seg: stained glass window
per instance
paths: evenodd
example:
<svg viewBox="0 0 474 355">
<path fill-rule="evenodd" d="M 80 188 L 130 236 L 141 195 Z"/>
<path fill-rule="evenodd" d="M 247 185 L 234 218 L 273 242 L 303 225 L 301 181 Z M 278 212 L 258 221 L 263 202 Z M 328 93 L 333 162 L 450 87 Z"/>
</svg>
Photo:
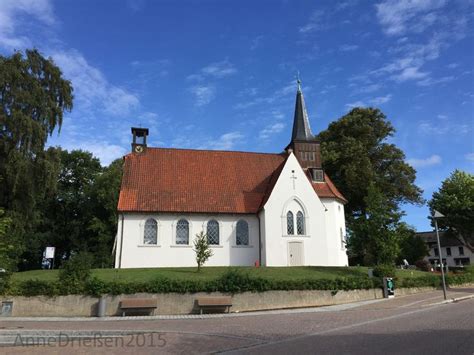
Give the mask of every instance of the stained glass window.
<svg viewBox="0 0 474 355">
<path fill-rule="evenodd" d="M 188 245 L 189 243 L 189 223 L 188 221 L 184 219 L 180 219 L 177 223 L 176 228 L 176 244 L 183 245 Z"/>
<path fill-rule="evenodd" d="M 297 234 L 300 235 L 304 235 L 305 233 L 305 224 L 303 212 L 299 211 L 297 213 L 297 222 L 296 220 L 297 226 Z"/>
<path fill-rule="evenodd" d="M 240 220 L 237 222 L 236 231 L 236 245 L 249 245 L 249 230 L 248 223 L 244 220 Z"/>
<path fill-rule="evenodd" d="M 210 220 L 207 224 L 207 236 L 208 244 L 211 245 L 219 245 L 219 225 L 217 221 L 215 220 Z"/>
<path fill-rule="evenodd" d="M 290 211 L 288 211 L 287 214 L 287 234 L 289 235 L 293 235 L 294 233 L 294 220 L 293 213 Z"/>
<path fill-rule="evenodd" d="M 148 219 L 145 223 L 144 232 L 144 244 L 150 245 L 157 244 L 157 224 L 156 220 L 152 219 Z"/>
</svg>

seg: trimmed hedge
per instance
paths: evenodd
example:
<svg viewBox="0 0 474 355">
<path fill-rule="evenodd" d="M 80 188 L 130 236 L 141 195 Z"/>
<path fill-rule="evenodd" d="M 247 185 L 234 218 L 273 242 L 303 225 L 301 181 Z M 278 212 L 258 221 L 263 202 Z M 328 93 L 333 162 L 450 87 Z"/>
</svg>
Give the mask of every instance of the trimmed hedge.
<svg viewBox="0 0 474 355">
<path fill-rule="evenodd" d="M 261 292 L 273 290 L 328 290 L 333 291 L 377 288 L 382 287 L 381 278 L 355 277 L 343 277 L 332 279 L 304 279 L 287 281 L 266 279 L 259 277 L 252 277 L 248 273 L 235 269 L 231 269 L 216 280 L 177 280 L 166 278 L 157 278 L 150 282 L 103 281 L 97 278 L 92 278 L 83 285 L 72 290 L 70 285 L 65 285 L 58 281 L 48 281 L 32 280 L 12 282 L 2 293 L 11 295 L 26 296 L 34 296 L 41 295 L 52 296 L 72 294 L 83 294 L 97 296 L 104 294 L 113 294 L 111 295 L 142 293 L 169 293 L 173 292 L 180 293 L 213 292 L 217 291 L 228 293 L 253 292 Z M 442 284 L 439 275 L 428 275 L 423 277 L 395 279 L 395 288 L 420 287 L 438 287 Z M 464 273 L 447 276 L 447 285 L 455 285 L 469 283 L 474 283 L 474 272 L 464 272 Z"/>
</svg>

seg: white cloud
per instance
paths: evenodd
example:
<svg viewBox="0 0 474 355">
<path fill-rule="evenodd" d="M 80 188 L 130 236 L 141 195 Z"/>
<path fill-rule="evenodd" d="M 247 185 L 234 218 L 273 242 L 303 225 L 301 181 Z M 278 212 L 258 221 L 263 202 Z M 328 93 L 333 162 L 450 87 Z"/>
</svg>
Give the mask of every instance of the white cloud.
<svg viewBox="0 0 474 355">
<path fill-rule="evenodd" d="M 351 109 L 357 107 L 366 107 L 367 105 L 363 102 L 359 100 L 360 101 L 354 101 L 356 102 L 349 103 L 345 105 L 347 107 L 345 108 Z"/>
<path fill-rule="evenodd" d="M 400 35 L 406 32 L 412 31 L 415 32 L 421 32 L 435 23 L 438 15 L 434 11 L 444 6 L 446 2 L 445 0 L 384 0 L 376 5 L 377 17 L 384 30 L 385 33 L 389 35 Z"/>
<path fill-rule="evenodd" d="M 65 77 L 73 82 L 76 108 L 82 111 L 87 110 L 94 110 L 98 109 L 106 113 L 116 116 L 123 116 L 129 114 L 131 110 L 139 107 L 139 98 L 134 94 L 122 88 L 109 83 L 102 72 L 98 69 L 90 65 L 81 53 L 74 49 L 65 51 L 58 51 L 51 54 L 54 60 L 62 70 Z"/>
<path fill-rule="evenodd" d="M 418 130 L 423 134 L 428 135 L 445 135 L 450 134 L 458 136 L 461 135 L 466 134 L 472 131 L 472 125 L 459 123 L 451 121 L 447 118 L 441 118 L 438 121 L 428 120 L 421 121 L 418 126 Z"/>
<path fill-rule="evenodd" d="M 210 64 L 202 68 L 198 73 L 192 74 L 187 77 L 188 80 L 204 80 L 207 76 L 207 78 L 211 78 L 220 79 L 237 73 L 237 70 L 233 64 L 227 60 L 223 60 L 225 61 L 215 62 Z"/>
<path fill-rule="evenodd" d="M 213 141 L 211 140 L 207 146 L 208 149 L 219 150 L 230 150 L 244 138 L 244 135 L 237 131 L 232 132 L 226 133 L 220 136 L 217 140 Z"/>
<path fill-rule="evenodd" d="M 350 51 L 354 51 L 358 49 L 360 47 L 357 45 L 344 44 L 344 45 L 339 46 L 339 50 L 342 51 L 346 52 Z"/>
<path fill-rule="evenodd" d="M 61 145 L 63 148 L 69 150 L 78 150 L 78 149 L 90 152 L 94 155 L 92 156 L 99 158 L 102 166 L 107 166 L 114 160 L 122 157 L 129 152 L 122 146 L 111 144 L 107 142 L 87 141 L 71 141 Z"/>
<path fill-rule="evenodd" d="M 285 124 L 283 123 L 276 123 L 266 127 L 262 130 L 260 131 L 259 136 L 260 139 L 268 139 L 271 135 L 279 133 L 285 128 Z"/>
<path fill-rule="evenodd" d="M 419 67 L 408 67 L 406 68 L 405 68 L 400 72 L 396 74 L 391 76 L 391 78 L 398 82 L 403 82 L 409 80 L 413 80 L 422 79 L 426 78 L 429 74 L 428 72 L 423 72 L 419 71 Z"/>
<path fill-rule="evenodd" d="M 388 95 L 376 97 L 368 101 L 372 104 L 376 105 L 380 105 L 388 102 L 391 100 L 392 96 L 391 94 L 386 94 Z"/>
<path fill-rule="evenodd" d="M 198 106 L 203 106 L 208 104 L 214 99 L 216 94 L 216 90 L 214 86 L 210 85 L 197 85 L 190 88 L 189 89 L 190 92 L 194 95 L 195 101 L 195 105 Z"/>
<path fill-rule="evenodd" d="M 259 35 L 252 39 L 251 44 L 251 45 L 250 49 L 253 50 L 257 49 L 260 45 L 260 44 L 264 38 L 264 36 L 263 35 Z"/>
<path fill-rule="evenodd" d="M 238 72 L 237 71 L 233 64 L 226 60 L 219 62 L 213 63 L 203 68 L 201 71 L 204 74 L 218 78 L 220 78 L 231 75 L 232 75 Z"/>
<path fill-rule="evenodd" d="M 437 84 L 441 84 L 453 81 L 456 78 L 453 76 L 446 76 L 439 78 L 438 79 L 429 77 L 422 80 L 417 83 L 418 85 L 423 86 L 429 86 Z"/>
<path fill-rule="evenodd" d="M 31 42 L 29 38 L 23 34 L 19 33 L 30 21 L 27 22 L 22 20 L 22 15 L 32 16 L 42 24 L 49 26 L 54 24 L 55 20 L 50 0 L 2 0 L 0 3 L 0 47 L 10 50 L 15 49 L 23 49 L 26 47 L 31 47 Z"/>
<path fill-rule="evenodd" d="M 474 162 L 474 152 L 472 153 L 465 154 L 465 158 L 469 161 Z"/>
<path fill-rule="evenodd" d="M 128 7 L 134 12 L 137 12 L 143 9 L 145 5 L 145 0 L 127 0 L 126 2 Z"/>
<path fill-rule="evenodd" d="M 317 10 L 312 13 L 309 20 L 307 24 L 299 28 L 299 32 L 302 33 L 306 33 L 324 29 L 327 26 L 323 23 L 325 12 L 321 10 Z"/>
<path fill-rule="evenodd" d="M 433 155 L 429 157 L 424 159 L 415 159 L 417 158 L 409 159 L 407 160 L 408 164 L 416 168 L 421 168 L 433 166 L 441 164 L 442 160 L 440 156 L 438 155 Z"/>
</svg>

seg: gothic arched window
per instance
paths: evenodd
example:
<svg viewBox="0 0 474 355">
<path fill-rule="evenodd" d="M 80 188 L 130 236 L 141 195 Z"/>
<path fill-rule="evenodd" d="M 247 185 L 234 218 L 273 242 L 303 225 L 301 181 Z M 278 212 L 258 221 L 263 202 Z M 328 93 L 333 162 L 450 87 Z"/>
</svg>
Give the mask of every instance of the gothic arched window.
<svg viewBox="0 0 474 355">
<path fill-rule="evenodd" d="M 237 222 L 236 231 L 236 245 L 249 245 L 249 230 L 248 223 L 244 220 L 240 220 Z"/>
<path fill-rule="evenodd" d="M 209 245 L 219 245 L 219 225 L 217 221 L 215 220 L 210 220 L 207 224 L 207 240 Z"/>
<path fill-rule="evenodd" d="M 188 245 L 189 243 L 189 223 L 186 219 L 181 219 L 177 222 L 176 227 L 176 244 L 179 245 Z"/>
<path fill-rule="evenodd" d="M 300 211 L 298 211 L 297 214 L 296 220 L 297 230 L 297 234 L 300 235 L 304 235 L 305 233 L 305 225 L 304 214 Z"/>
<path fill-rule="evenodd" d="M 157 243 L 157 221 L 151 218 L 146 220 L 144 228 L 144 236 L 143 243 L 149 245 L 156 245 Z"/>
<path fill-rule="evenodd" d="M 287 214 L 287 234 L 289 235 L 293 235 L 294 233 L 294 220 L 293 213 L 290 211 L 288 211 Z"/>
</svg>

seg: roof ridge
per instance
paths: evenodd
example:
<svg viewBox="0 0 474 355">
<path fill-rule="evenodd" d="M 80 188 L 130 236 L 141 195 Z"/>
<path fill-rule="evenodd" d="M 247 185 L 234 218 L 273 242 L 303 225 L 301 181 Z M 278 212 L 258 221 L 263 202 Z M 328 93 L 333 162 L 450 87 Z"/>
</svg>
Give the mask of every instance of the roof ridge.
<svg viewBox="0 0 474 355">
<path fill-rule="evenodd" d="M 147 147 L 147 150 L 169 150 L 184 151 L 188 151 L 209 152 L 213 152 L 234 153 L 240 153 L 249 154 L 266 155 L 285 156 L 286 154 L 285 152 L 275 153 L 258 152 L 248 151 L 228 150 L 208 149 L 186 148 L 175 148 L 153 147 Z"/>
</svg>

